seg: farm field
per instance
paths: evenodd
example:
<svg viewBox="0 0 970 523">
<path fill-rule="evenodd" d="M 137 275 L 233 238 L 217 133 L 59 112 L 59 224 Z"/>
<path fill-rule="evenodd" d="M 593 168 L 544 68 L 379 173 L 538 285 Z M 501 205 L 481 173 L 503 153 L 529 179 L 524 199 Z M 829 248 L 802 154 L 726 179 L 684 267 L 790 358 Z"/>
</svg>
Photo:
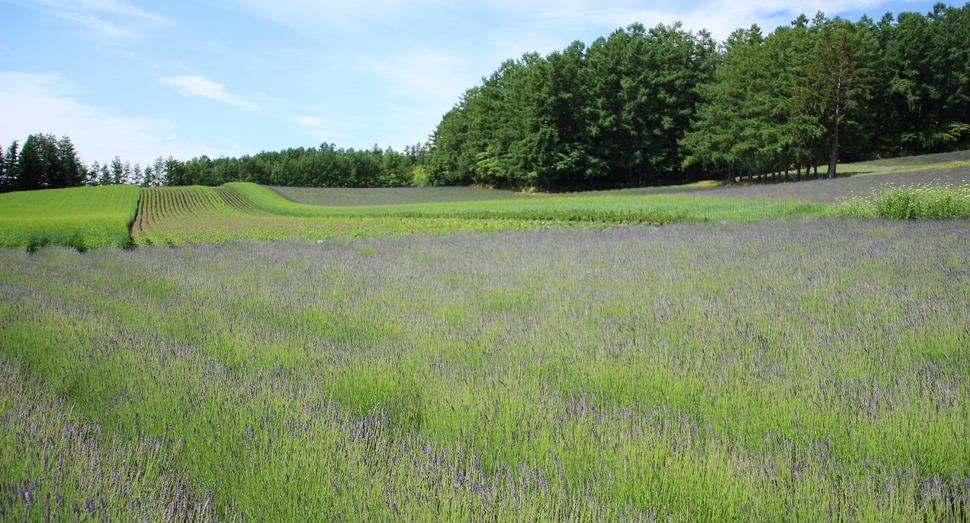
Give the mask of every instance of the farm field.
<svg viewBox="0 0 970 523">
<path fill-rule="evenodd" d="M 719 224 L 629 225 L 599 230 L 577 228 L 348 239 L 321 244 L 300 240 L 142 247 L 136 250 L 44 248 L 29 255 L 21 250 L 0 250 L 2 379 L 0 519 L 93 519 L 171 521 L 964 521 L 970 504 L 970 249 L 970 227 L 965 219 L 920 221 L 813 217 Z"/>
<path fill-rule="evenodd" d="M 959 166 L 776 186 L 659 188 L 559 195 L 527 195 L 477 190 L 361 192 L 359 206 L 335 205 L 330 189 L 300 189 L 301 204 L 257 184 L 163 188 L 116 187 L 22 193 L 10 200 L 55 215 L 58 209 L 126 221 L 137 249 L 42 247 L 0 249 L 0 521 L 670 521 L 964 522 L 970 511 L 970 219 L 901 220 L 875 217 L 887 207 L 944 208 L 952 216 L 970 216 L 968 168 Z M 0 213 L 25 214 L 11 204 Z"/>
<path fill-rule="evenodd" d="M 502 190 L 462 187 L 417 187 L 395 188 L 369 188 L 365 189 L 347 188 L 310 188 L 288 187 L 269 187 L 285 197 L 299 203 L 311 205 L 344 206 L 399 205 L 422 203 L 476 201 L 505 200 L 519 198 L 527 198 L 532 195 L 517 194 Z"/>
<path fill-rule="evenodd" d="M 618 195 L 610 193 L 592 192 L 561 195 L 542 194 L 524 195 L 507 192 L 508 198 L 501 200 L 416 203 L 401 205 L 333 206 L 301 204 L 288 199 L 270 188 L 248 183 L 227 183 L 261 208 L 293 216 L 347 215 L 362 216 L 388 216 L 422 218 L 496 219 L 571 222 L 601 222 L 614 223 L 627 221 L 659 224 L 685 220 L 712 220 L 735 219 L 748 220 L 767 217 L 817 215 L 824 213 L 825 207 L 798 199 L 734 198 L 713 198 L 696 195 Z"/>
<path fill-rule="evenodd" d="M 178 187 L 148 188 L 94 187 L 59 190 L 16 192 L 3 195 L 0 217 L 0 245 L 31 250 L 50 244 L 73 246 L 81 250 L 93 247 L 159 244 L 174 246 L 200 242 L 222 242 L 245 238 L 265 241 L 293 237 L 323 241 L 329 238 L 454 232 L 460 230 L 490 231 L 571 226 L 602 228 L 624 223 L 666 224 L 681 221 L 746 221 L 771 217 L 819 216 L 828 214 L 879 215 L 870 211 L 856 212 L 878 193 L 900 187 L 941 189 L 957 204 L 944 206 L 944 213 L 896 213 L 900 216 L 970 216 L 970 165 L 851 178 L 761 186 L 719 187 L 716 182 L 703 182 L 686 186 L 559 194 L 521 194 L 487 189 L 455 188 L 365 189 L 275 189 L 248 183 L 232 183 L 219 187 Z M 939 199 L 940 194 L 925 193 L 917 197 Z M 853 200 L 854 210 L 839 203 L 845 200 Z M 361 205 L 345 205 L 353 198 L 360 198 Z M 286 194 L 314 204 L 301 203 L 287 198 Z"/>
<path fill-rule="evenodd" d="M 701 220 L 750 219 L 767 216 L 798 216 L 823 213 L 824 206 L 802 201 L 781 201 L 762 198 L 732 199 L 685 196 L 632 197 L 590 196 L 585 198 L 515 195 L 506 191 L 507 200 L 441 202 L 418 204 L 347 206 L 308 205 L 291 201 L 269 188 L 253 184 L 233 183 L 220 187 L 167 187 L 142 189 L 142 200 L 131 230 L 132 242 L 137 245 L 158 244 L 175 246 L 201 242 L 224 242 L 236 239 L 275 240 L 290 237 L 318 240 L 340 237 L 356 237 L 426 233 L 444 233 L 466 230 L 492 231 L 574 225 L 597 228 L 609 227 L 624 221 L 660 224 L 687 219 Z M 332 194 L 330 189 L 302 189 L 302 194 Z M 378 194 L 372 196 L 371 202 L 388 197 Z M 453 193 L 459 195 L 477 188 Z"/>
<path fill-rule="evenodd" d="M 242 238 L 265 241 L 287 238 L 300 238 L 320 240 L 336 237 L 352 237 L 425 233 L 440 233 L 468 230 L 494 231 L 521 228 L 541 228 L 551 225 L 532 221 L 492 220 L 467 220 L 431 218 L 422 219 L 381 216 L 358 217 L 351 215 L 286 215 L 263 208 L 237 191 L 234 184 L 215 188 L 203 187 L 163 187 L 142 189 L 143 199 L 132 227 L 131 236 L 135 245 L 155 244 L 177 246 L 200 242 L 219 243 Z M 268 189 L 258 186 L 252 186 L 259 190 L 265 190 L 281 201 L 291 203 Z"/>
<path fill-rule="evenodd" d="M 854 197 L 871 197 L 874 191 L 878 192 L 889 187 L 946 187 L 963 188 L 970 187 L 970 165 L 959 165 L 951 167 L 935 167 L 931 164 L 915 164 L 918 170 L 872 174 L 839 178 L 831 180 L 823 179 L 806 182 L 728 186 L 651 188 L 643 189 L 628 189 L 617 193 L 630 195 L 663 193 L 668 194 L 688 194 L 715 197 L 743 198 L 758 197 L 773 199 L 797 199 L 810 201 L 818 204 L 829 205 Z M 932 157 L 937 155 L 928 155 L 920 158 Z"/>
<path fill-rule="evenodd" d="M 29 250 L 46 245 L 71 245 L 81 249 L 105 245 L 124 246 L 129 244 L 129 227 L 134 218 L 140 195 L 140 188 L 133 186 L 106 186 L 18 192 L 0 194 L 0 247 L 23 247 Z"/>
</svg>

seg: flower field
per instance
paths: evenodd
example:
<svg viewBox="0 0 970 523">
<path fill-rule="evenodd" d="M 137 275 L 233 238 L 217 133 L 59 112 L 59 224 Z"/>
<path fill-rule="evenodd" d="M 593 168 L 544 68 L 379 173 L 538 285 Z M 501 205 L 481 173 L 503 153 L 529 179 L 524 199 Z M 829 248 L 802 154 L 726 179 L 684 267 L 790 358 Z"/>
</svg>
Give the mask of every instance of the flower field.
<svg viewBox="0 0 970 523">
<path fill-rule="evenodd" d="M 0 252 L 0 521 L 287 522 L 291 521 L 580 522 L 966 522 L 970 511 L 970 167 L 960 166 L 761 187 L 679 187 L 553 195 L 529 195 L 451 188 L 380 191 L 317 189 L 281 190 L 241 182 L 218 187 L 96 187 L 0 195 Z"/>
<path fill-rule="evenodd" d="M 966 219 L 927 221 L 814 217 L 749 222 L 630 225 L 598 230 L 570 228 L 343 239 L 321 244 L 299 239 L 195 244 L 176 249 L 154 244 L 134 250 L 51 248 L 0 252 L 0 520 L 225 521 L 688 521 L 963 522 L 970 508 L 970 232 Z"/>
</svg>

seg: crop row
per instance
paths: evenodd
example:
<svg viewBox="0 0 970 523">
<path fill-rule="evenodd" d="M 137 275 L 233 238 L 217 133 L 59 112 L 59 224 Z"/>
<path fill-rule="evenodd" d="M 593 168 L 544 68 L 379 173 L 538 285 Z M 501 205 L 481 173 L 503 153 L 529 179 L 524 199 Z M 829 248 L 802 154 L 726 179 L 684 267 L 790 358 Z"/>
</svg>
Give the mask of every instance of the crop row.
<svg viewBox="0 0 970 523">
<path fill-rule="evenodd" d="M 286 215 L 262 208 L 238 191 L 234 184 L 215 188 L 200 187 L 148 188 L 143 190 L 144 196 L 132 229 L 131 238 L 136 245 L 158 244 L 175 246 L 201 242 L 218 243 L 242 238 L 265 241 L 291 237 L 319 240 L 335 237 L 354 237 L 424 233 L 440 233 L 461 230 L 475 230 L 490 231 L 549 226 L 549 224 L 531 221 L 499 219 L 415 218 L 388 216 L 318 215 L 300 216 Z M 257 186 L 253 187 L 265 190 L 282 199 L 270 190 Z"/>
</svg>

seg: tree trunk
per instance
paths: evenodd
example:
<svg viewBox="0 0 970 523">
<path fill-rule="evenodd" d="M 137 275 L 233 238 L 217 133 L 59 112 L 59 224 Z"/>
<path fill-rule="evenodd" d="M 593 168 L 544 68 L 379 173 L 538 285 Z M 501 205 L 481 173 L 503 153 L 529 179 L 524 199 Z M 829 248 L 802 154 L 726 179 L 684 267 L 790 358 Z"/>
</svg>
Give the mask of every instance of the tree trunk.
<svg viewBox="0 0 970 523">
<path fill-rule="evenodd" d="M 839 126 L 836 124 L 833 129 L 833 133 L 828 171 L 827 175 L 829 179 L 833 179 L 835 176 L 838 157 Z"/>
</svg>

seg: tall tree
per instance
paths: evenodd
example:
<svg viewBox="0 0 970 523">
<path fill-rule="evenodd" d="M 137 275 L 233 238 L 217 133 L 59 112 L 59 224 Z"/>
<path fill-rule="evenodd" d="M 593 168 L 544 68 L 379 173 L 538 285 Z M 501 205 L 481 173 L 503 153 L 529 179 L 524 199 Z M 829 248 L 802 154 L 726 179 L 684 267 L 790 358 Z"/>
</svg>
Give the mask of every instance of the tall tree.
<svg viewBox="0 0 970 523">
<path fill-rule="evenodd" d="M 813 38 L 804 63 L 794 70 L 796 90 L 793 99 L 797 100 L 798 105 L 794 107 L 796 114 L 816 120 L 820 128 L 827 131 L 829 139 L 827 176 L 834 179 L 839 155 L 840 140 L 844 140 L 846 134 L 859 134 L 858 121 L 869 99 L 874 78 L 870 65 L 878 60 L 878 43 L 864 25 L 850 22 L 840 18 L 829 19 L 819 12 L 814 19 L 810 32 Z"/>
<path fill-rule="evenodd" d="M 83 185 L 86 173 L 86 169 L 78 157 L 76 150 L 69 137 L 64 136 L 56 141 L 55 164 L 51 166 L 52 171 L 52 177 L 50 186 L 54 188 L 63 187 L 77 187 Z"/>
<path fill-rule="evenodd" d="M 119 156 L 117 156 L 110 162 L 111 184 L 117 185 L 128 183 L 125 165 Z"/>
<path fill-rule="evenodd" d="M 749 28 L 735 30 L 723 44 L 720 64 L 716 68 L 713 82 L 701 85 L 697 91 L 701 99 L 692 130 L 686 133 L 680 144 L 692 152 L 684 159 L 685 165 L 706 164 L 727 170 L 732 179 L 735 171 L 742 172 L 754 170 L 762 163 L 762 153 L 766 148 L 764 141 L 765 131 L 772 124 L 768 117 L 773 103 L 765 98 L 768 91 L 762 78 L 770 68 L 765 62 L 764 42 L 760 27 L 753 25 Z"/>
<path fill-rule="evenodd" d="M 19 150 L 19 143 L 15 139 L 8 148 L 3 156 L 3 173 L 0 179 L 0 192 L 12 191 L 17 189 L 17 178 Z"/>
<path fill-rule="evenodd" d="M 32 133 L 25 141 L 18 158 L 16 177 L 16 186 L 18 190 L 34 190 L 46 188 L 48 181 L 48 173 L 44 154 L 45 144 L 47 140 L 46 136 Z"/>
</svg>

